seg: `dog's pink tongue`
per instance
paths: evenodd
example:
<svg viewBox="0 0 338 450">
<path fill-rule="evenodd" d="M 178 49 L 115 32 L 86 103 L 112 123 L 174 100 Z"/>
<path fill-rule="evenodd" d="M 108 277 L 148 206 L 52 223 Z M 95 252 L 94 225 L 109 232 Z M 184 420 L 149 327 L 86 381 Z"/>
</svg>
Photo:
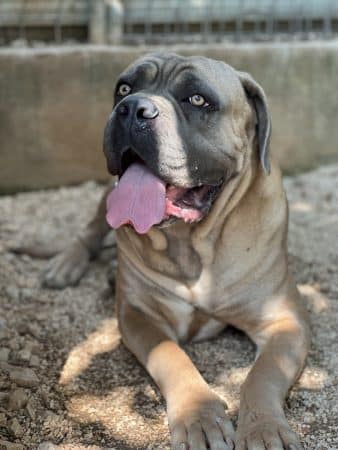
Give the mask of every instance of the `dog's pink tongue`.
<svg viewBox="0 0 338 450">
<path fill-rule="evenodd" d="M 166 199 L 165 201 L 166 193 L 165 183 L 157 177 L 144 165 L 137 163 L 133 163 L 123 175 L 114 189 L 109 195 L 107 199 L 107 213 L 106 217 L 107 221 L 111 227 L 117 228 L 124 224 L 132 224 L 136 231 L 141 234 L 147 233 L 152 226 L 161 222 L 165 215 Z"/>
</svg>

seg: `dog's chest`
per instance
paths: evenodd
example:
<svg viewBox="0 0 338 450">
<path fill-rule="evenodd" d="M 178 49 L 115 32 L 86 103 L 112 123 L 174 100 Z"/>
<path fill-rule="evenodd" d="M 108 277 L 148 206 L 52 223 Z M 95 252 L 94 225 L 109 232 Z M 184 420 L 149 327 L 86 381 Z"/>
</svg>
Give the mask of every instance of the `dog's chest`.
<svg viewBox="0 0 338 450">
<path fill-rule="evenodd" d="M 202 265 L 200 256 L 193 246 L 190 237 L 190 230 L 183 224 L 178 223 L 173 227 L 162 229 L 152 228 L 147 235 L 139 235 L 129 228 L 125 227 L 119 229 L 117 234 L 118 240 L 118 246 L 137 266 L 139 270 L 147 276 L 158 278 L 162 276 L 166 277 L 180 283 L 194 284 L 196 280 L 200 277 L 202 270 Z"/>
<path fill-rule="evenodd" d="M 210 337 L 222 329 L 223 325 L 209 314 L 215 306 L 214 301 L 219 298 L 215 291 L 215 284 L 211 271 L 203 266 L 200 254 L 195 248 L 186 227 L 180 226 L 161 230 L 155 228 L 146 236 L 138 236 L 127 228 L 119 230 L 118 237 L 120 256 L 125 255 L 130 262 L 123 265 L 123 271 L 129 272 L 128 266 L 132 265 L 142 278 L 138 281 L 145 287 L 134 289 L 133 302 L 146 313 L 151 315 L 159 313 L 175 330 L 176 336 L 183 340 L 191 339 L 198 340 Z M 124 280 L 129 284 L 136 284 L 136 279 L 134 275 Z M 145 291 L 149 295 L 142 295 Z"/>
<path fill-rule="evenodd" d="M 198 245 L 195 244 L 192 236 L 191 229 L 183 223 L 179 223 L 173 227 L 158 229 L 153 229 L 147 235 L 134 241 L 133 251 L 137 253 L 139 263 L 139 269 L 148 277 L 152 278 L 155 282 L 163 285 L 168 297 L 167 301 L 170 305 L 170 298 L 176 298 L 186 303 L 202 310 L 211 312 L 217 307 L 223 287 L 224 273 L 220 276 L 221 266 L 220 261 L 216 261 L 217 250 L 215 242 L 207 239 Z"/>
<path fill-rule="evenodd" d="M 157 292 L 154 299 L 155 301 L 152 306 L 152 310 L 157 310 L 161 317 L 164 318 L 166 323 L 170 323 L 171 328 L 174 332 L 175 337 L 182 341 L 190 341 L 188 340 L 198 341 L 212 337 L 224 328 L 224 322 L 216 319 L 206 310 L 199 306 L 200 302 L 196 303 L 187 300 L 173 292 Z M 158 326 L 162 320 L 157 321 Z"/>
</svg>

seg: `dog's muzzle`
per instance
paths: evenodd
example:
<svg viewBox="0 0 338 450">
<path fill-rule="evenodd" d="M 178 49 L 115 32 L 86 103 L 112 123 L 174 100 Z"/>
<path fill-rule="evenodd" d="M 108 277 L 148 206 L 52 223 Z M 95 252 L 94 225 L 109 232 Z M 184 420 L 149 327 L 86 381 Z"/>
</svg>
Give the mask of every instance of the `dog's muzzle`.
<svg viewBox="0 0 338 450">
<path fill-rule="evenodd" d="M 107 124 L 105 132 L 105 150 L 109 171 L 114 175 L 119 175 L 119 181 L 116 187 L 108 199 L 108 209 L 107 220 L 114 229 L 126 224 L 132 224 L 138 233 L 146 233 L 154 225 L 162 225 L 171 223 L 175 220 L 180 219 L 188 223 L 199 222 L 207 213 L 220 189 L 221 183 L 217 185 L 205 184 L 200 183 L 192 187 L 180 186 L 174 184 L 160 175 L 158 159 L 159 151 L 156 141 L 156 122 L 160 114 L 159 110 L 152 100 L 144 96 L 130 95 L 117 105 Z"/>
</svg>

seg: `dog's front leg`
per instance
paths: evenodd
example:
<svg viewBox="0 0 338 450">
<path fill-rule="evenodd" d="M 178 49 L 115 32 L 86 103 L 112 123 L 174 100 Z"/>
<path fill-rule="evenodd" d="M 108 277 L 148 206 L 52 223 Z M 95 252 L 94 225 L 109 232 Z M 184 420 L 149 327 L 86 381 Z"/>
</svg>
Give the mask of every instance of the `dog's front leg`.
<svg viewBox="0 0 338 450">
<path fill-rule="evenodd" d="M 67 248 L 65 248 L 52 259 L 49 262 L 41 275 L 41 284 L 46 287 L 58 289 L 77 284 L 85 273 L 89 265 L 90 260 L 95 258 L 100 251 L 102 242 L 104 238 L 110 230 L 105 218 L 106 212 L 106 202 L 107 198 L 113 187 L 111 182 L 104 192 L 97 208 L 95 215 L 82 232 L 82 233 L 75 237 Z"/>
<path fill-rule="evenodd" d="M 241 402 L 236 440 L 236 450 L 298 450 L 302 448 L 298 438 L 288 425 L 283 410 L 284 399 L 288 390 L 300 373 L 304 363 L 308 347 L 309 335 L 306 320 L 302 315 L 292 314 L 261 326 L 256 332 L 251 331 L 251 336 L 260 348 L 256 361 L 241 390 Z"/>
<path fill-rule="evenodd" d="M 170 339 L 167 334 L 142 312 L 123 302 L 119 310 L 119 322 L 123 340 L 126 345 L 146 368 L 159 387 L 166 401 L 173 450 L 207 450 L 231 450 L 234 445 L 234 432 L 231 422 L 225 415 L 224 404 L 211 390 L 187 355 L 174 340 Z"/>
</svg>

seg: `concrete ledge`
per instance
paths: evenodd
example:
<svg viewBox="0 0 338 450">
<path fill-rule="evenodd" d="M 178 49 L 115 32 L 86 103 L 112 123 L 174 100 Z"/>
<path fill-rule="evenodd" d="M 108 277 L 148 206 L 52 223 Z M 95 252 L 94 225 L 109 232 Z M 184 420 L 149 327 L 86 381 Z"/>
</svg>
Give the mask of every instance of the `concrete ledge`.
<svg viewBox="0 0 338 450">
<path fill-rule="evenodd" d="M 142 54 L 155 49 L 148 47 L 129 48 L 123 47 L 80 46 L 76 47 L 36 49 L 0 49 L 0 192 L 78 183 L 88 179 L 105 180 L 107 176 L 102 150 L 102 137 L 105 121 L 111 109 L 114 83 L 117 76 L 129 63 Z M 254 44 L 195 46 L 175 46 L 167 49 L 187 55 L 200 54 L 225 61 L 240 69 L 250 72 L 263 87 L 268 96 L 273 122 L 272 150 L 277 156 L 284 170 L 288 172 L 295 172 L 315 167 L 323 163 L 338 160 L 338 98 L 337 94 L 338 78 L 338 42 L 317 42 L 313 43 Z"/>
</svg>

